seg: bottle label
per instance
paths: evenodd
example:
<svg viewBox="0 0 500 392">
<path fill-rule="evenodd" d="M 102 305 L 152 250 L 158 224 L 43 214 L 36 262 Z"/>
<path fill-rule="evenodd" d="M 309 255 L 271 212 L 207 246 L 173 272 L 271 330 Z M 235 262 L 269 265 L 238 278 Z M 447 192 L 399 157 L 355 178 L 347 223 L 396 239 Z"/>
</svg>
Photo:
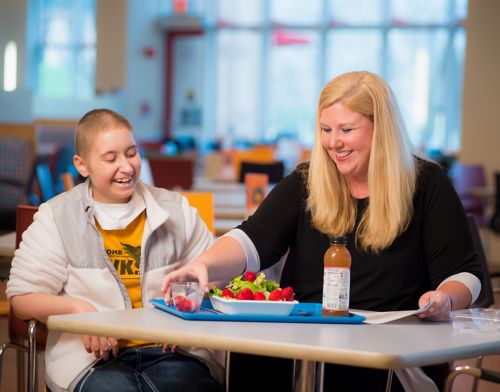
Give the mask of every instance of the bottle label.
<svg viewBox="0 0 500 392">
<path fill-rule="evenodd" d="M 350 269 L 346 268 L 330 267 L 325 267 L 324 270 L 322 308 L 328 310 L 345 310 L 349 309 L 350 274 Z"/>
</svg>

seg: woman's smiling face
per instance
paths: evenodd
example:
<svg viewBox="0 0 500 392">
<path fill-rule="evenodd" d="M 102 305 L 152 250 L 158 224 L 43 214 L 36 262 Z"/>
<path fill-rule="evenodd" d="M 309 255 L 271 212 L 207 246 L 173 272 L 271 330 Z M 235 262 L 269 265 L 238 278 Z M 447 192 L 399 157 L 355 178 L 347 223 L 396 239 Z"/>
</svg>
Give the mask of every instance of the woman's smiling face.
<svg viewBox="0 0 500 392">
<path fill-rule="evenodd" d="M 347 109 L 340 101 L 320 111 L 320 116 L 321 138 L 322 145 L 328 153 L 330 157 L 335 163 L 339 171 L 347 180 L 352 185 L 358 184 L 367 187 L 368 183 L 368 169 L 370 157 L 373 129 L 373 123 L 369 118 L 359 113 Z"/>
</svg>

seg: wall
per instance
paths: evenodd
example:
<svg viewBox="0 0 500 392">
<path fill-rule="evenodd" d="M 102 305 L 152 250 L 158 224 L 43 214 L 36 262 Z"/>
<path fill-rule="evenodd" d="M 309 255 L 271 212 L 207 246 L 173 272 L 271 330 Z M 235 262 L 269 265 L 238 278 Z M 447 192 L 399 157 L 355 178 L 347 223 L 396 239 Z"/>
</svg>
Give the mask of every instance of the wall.
<svg viewBox="0 0 500 392">
<path fill-rule="evenodd" d="M 124 114 L 123 95 L 124 71 L 126 67 L 125 50 L 125 32 L 126 26 L 127 0 L 96 0 L 96 28 L 97 32 L 96 57 L 96 85 L 95 90 L 99 93 L 89 99 L 50 99 L 34 96 L 33 101 L 33 118 L 68 119 L 78 119 L 87 111 L 97 108 L 108 108 Z M 107 83 L 102 80 L 107 79 Z"/>
<path fill-rule="evenodd" d="M 481 163 L 485 165 L 488 171 L 490 183 L 493 186 L 493 171 L 500 171 L 500 100 L 500 24 L 497 19 L 500 14 L 500 0 L 469 0 L 469 15 L 466 23 L 467 35 L 467 46 L 464 73 L 463 108 L 462 117 L 462 150 L 459 157 L 462 161 L 469 163 Z M 490 255 L 490 260 L 500 263 L 500 235 L 489 234 L 487 244 Z"/>
<path fill-rule="evenodd" d="M 161 30 L 156 23 L 160 15 L 165 14 L 169 11 L 168 3 L 162 0 L 128 0 L 128 10 L 126 68 L 126 83 L 124 93 L 124 110 L 125 114 L 134 127 L 138 138 L 143 139 L 156 139 L 161 137 L 163 133 L 163 105 L 165 88 L 164 81 L 164 64 L 166 64 L 163 37 Z M 154 53 L 150 58 L 144 54 L 144 49 L 152 49 Z"/>
<path fill-rule="evenodd" d="M 26 56 L 25 44 L 26 40 L 26 22 L 27 0 L 2 0 L 0 3 L 0 122 L 30 122 L 32 118 L 32 95 L 26 85 L 26 68 L 25 70 Z M 6 45 L 12 39 L 17 45 L 17 90 L 10 92 L 3 91 L 4 59 L 4 53 Z"/>
<path fill-rule="evenodd" d="M 126 47 L 127 5 L 124 0 L 98 0 L 96 3 L 96 31 L 97 35 L 96 50 L 96 72 L 95 79 L 96 91 L 100 93 L 119 90 L 123 88 L 125 81 L 126 57 L 125 59 Z"/>
<path fill-rule="evenodd" d="M 29 61 L 25 55 L 31 49 L 26 47 L 26 34 L 29 0 L 0 0 L 0 75 L 2 76 L 0 90 L 0 122 L 30 122 L 35 118 L 78 119 L 88 110 L 98 107 L 108 107 L 125 115 L 134 126 L 138 139 L 153 139 L 161 137 L 163 130 L 162 106 L 164 93 L 164 49 L 163 34 L 160 28 L 156 28 L 156 22 L 159 16 L 170 12 L 170 3 L 163 0 L 114 0 L 112 5 L 116 12 L 108 12 L 104 18 L 97 18 L 100 25 L 99 31 L 101 35 L 111 33 L 117 17 L 126 18 L 123 24 L 126 31 L 125 43 L 124 59 L 111 59 L 106 70 L 118 69 L 118 79 L 122 88 L 112 92 L 106 92 L 88 100 L 80 100 L 70 99 L 58 100 L 33 97 L 25 76 Z M 3 92 L 3 51 L 9 39 L 14 39 L 18 45 L 18 90 L 10 93 Z M 98 49 L 113 51 L 114 39 L 107 39 L 106 44 Z M 152 48 L 155 54 L 150 57 L 143 55 L 146 48 Z M 109 3 L 103 10 L 109 11 Z M 98 10 L 102 1 L 98 0 Z"/>
</svg>

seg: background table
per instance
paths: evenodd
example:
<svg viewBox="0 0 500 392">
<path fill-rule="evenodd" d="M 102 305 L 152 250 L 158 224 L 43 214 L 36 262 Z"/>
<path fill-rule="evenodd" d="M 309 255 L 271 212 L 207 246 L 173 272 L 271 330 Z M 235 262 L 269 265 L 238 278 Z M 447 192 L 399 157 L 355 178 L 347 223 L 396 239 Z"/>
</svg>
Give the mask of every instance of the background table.
<svg viewBox="0 0 500 392">
<path fill-rule="evenodd" d="M 9 275 L 10 267 L 12 259 L 14 255 L 15 247 L 15 239 L 16 233 L 12 232 L 0 235 L 0 279 L 7 279 Z"/>
</svg>

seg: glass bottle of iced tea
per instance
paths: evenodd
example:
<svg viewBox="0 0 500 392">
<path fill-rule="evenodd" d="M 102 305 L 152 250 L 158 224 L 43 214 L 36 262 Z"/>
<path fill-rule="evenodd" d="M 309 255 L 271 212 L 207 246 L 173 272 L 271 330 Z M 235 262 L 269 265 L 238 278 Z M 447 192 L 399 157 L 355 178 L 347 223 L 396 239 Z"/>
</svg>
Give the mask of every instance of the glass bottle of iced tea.
<svg viewBox="0 0 500 392">
<path fill-rule="evenodd" d="M 323 286 L 322 309 L 322 315 L 326 316 L 345 317 L 349 315 L 350 272 L 351 264 L 351 256 L 347 246 L 347 236 L 337 236 L 335 237 L 330 237 L 330 246 L 326 251 L 324 255 L 324 273 Z"/>
</svg>

